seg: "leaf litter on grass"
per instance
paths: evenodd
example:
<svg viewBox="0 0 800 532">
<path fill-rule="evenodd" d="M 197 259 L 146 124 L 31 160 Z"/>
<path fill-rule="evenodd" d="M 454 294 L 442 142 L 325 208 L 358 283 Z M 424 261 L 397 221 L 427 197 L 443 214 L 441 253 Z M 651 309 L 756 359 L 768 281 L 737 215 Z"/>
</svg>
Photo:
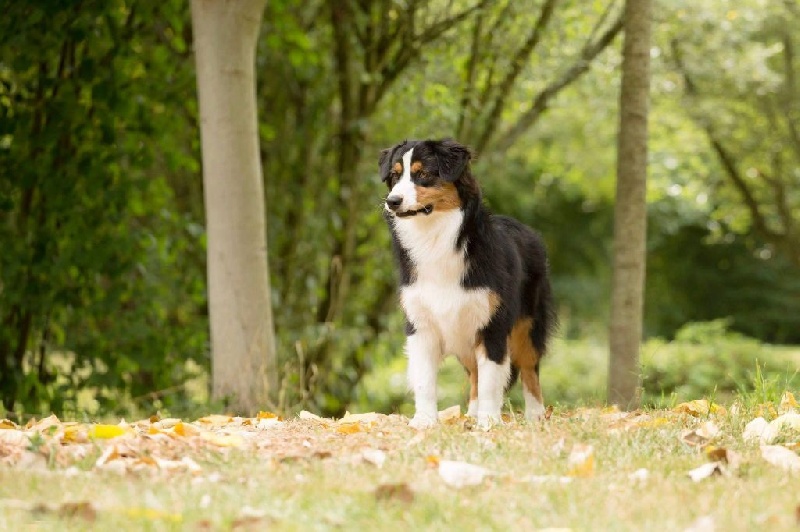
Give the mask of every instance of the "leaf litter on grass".
<svg viewBox="0 0 800 532">
<path fill-rule="evenodd" d="M 13 468 L 47 467 L 69 474 L 76 467 L 127 474 L 144 472 L 159 476 L 188 475 L 198 481 L 217 482 L 216 456 L 225 456 L 233 452 L 250 454 L 278 468 L 282 462 L 305 461 L 346 464 L 371 468 L 380 477 L 370 481 L 375 500 L 413 503 L 417 492 L 431 490 L 437 481 L 443 487 L 468 490 L 481 485 L 547 484 L 552 486 L 587 483 L 613 473 L 603 433 L 613 438 L 639 438 L 638 433 L 661 434 L 659 442 L 668 439 L 706 461 L 687 475 L 697 482 L 717 475 L 723 478 L 738 474 L 741 462 L 771 464 L 789 471 L 798 471 L 800 459 L 791 448 L 797 442 L 790 437 L 779 446 L 761 446 L 744 457 L 729 446 L 746 444 L 747 434 L 733 434 L 726 409 L 704 399 L 682 404 L 671 410 L 622 412 L 615 407 L 578 409 L 555 413 L 549 420 L 525 423 L 513 416 L 490 432 L 474 431 L 470 420 L 457 405 L 439 412 L 441 428 L 420 432 L 409 429 L 403 416 L 372 413 L 346 415 L 340 419 L 324 418 L 306 411 L 289 420 L 266 411 L 250 417 L 213 414 L 191 421 L 155 416 L 130 423 L 106 424 L 63 422 L 54 416 L 20 425 L 8 420 L 0 420 L 0 465 Z M 507 447 L 511 438 L 534 439 L 547 436 L 547 459 L 535 459 L 534 463 L 547 464 L 545 468 L 520 470 L 488 461 L 498 446 Z M 662 477 L 657 463 L 630 463 L 630 469 L 619 471 L 631 486 L 648 480 L 653 474 Z M 409 457 L 426 468 L 423 476 L 412 481 L 390 465 L 401 453 L 406 464 Z M 796 406 L 793 396 L 784 396 L 777 409 L 784 429 L 792 429 Z M 461 444 L 440 445 L 443 437 L 452 442 L 478 442 L 471 453 L 463 453 Z M 49 514 L 62 516 L 58 505 L 48 507 Z M 93 504 L 93 511 L 107 512 L 112 509 Z"/>
</svg>

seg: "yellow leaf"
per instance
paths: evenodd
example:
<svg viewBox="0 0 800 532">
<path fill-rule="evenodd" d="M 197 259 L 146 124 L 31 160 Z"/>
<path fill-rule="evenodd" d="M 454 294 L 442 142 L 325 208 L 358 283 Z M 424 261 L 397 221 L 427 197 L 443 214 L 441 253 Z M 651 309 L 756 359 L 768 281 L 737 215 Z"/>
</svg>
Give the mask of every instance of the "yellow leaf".
<svg viewBox="0 0 800 532">
<path fill-rule="evenodd" d="M 726 412 L 725 408 L 715 403 L 709 403 L 709 400 L 701 399 L 678 404 L 673 410 L 673 412 L 687 414 L 697 417 L 708 415 L 710 413 L 724 415 Z"/>
<path fill-rule="evenodd" d="M 126 430 L 118 425 L 109 425 L 101 424 L 92 426 L 89 431 L 89 437 L 97 439 L 112 439 L 126 434 Z"/>
<path fill-rule="evenodd" d="M 7 419 L 4 419 L 0 420 L 0 429 L 16 429 L 18 428 L 16 424 L 11 421 Z"/>
<path fill-rule="evenodd" d="M 669 423 L 668 419 L 664 417 L 656 417 L 658 418 L 647 419 L 641 422 L 635 423 L 635 426 L 643 428 L 655 428 L 660 427 Z"/>
<path fill-rule="evenodd" d="M 779 416 L 775 407 L 772 403 L 764 403 L 756 406 L 756 417 L 762 417 L 766 419 L 773 419 Z"/>
<path fill-rule="evenodd" d="M 244 445 L 244 441 L 239 435 L 226 435 L 211 433 L 202 433 L 203 439 L 214 445 L 221 447 L 241 447 Z"/>
<path fill-rule="evenodd" d="M 62 438 L 62 442 L 73 443 L 79 441 L 79 430 L 80 430 L 78 426 L 69 426 L 64 429 L 64 433 Z"/>
<path fill-rule="evenodd" d="M 352 434 L 364 431 L 359 423 L 348 423 L 346 424 L 339 425 L 336 429 L 337 432 L 345 434 Z"/>
<path fill-rule="evenodd" d="M 377 421 L 382 415 L 374 412 L 358 414 L 351 414 L 348 412 L 346 412 L 345 416 L 336 423 L 342 424 L 361 423 L 372 423 Z"/>
<path fill-rule="evenodd" d="M 173 427 L 173 431 L 176 435 L 180 436 L 185 437 L 188 435 L 185 426 L 183 422 L 179 422 Z"/>
<path fill-rule="evenodd" d="M 212 414 L 198 419 L 197 421 L 201 423 L 215 425 L 225 425 L 229 423 L 233 422 L 233 417 L 225 415 Z"/>
<path fill-rule="evenodd" d="M 783 395 L 781 399 L 779 408 L 782 413 L 785 413 L 793 410 L 799 406 L 794 396 L 791 392 L 787 391 Z"/>
<path fill-rule="evenodd" d="M 259 411 L 257 415 L 257 419 L 271 419 L 280 417 L 278 415 L 271 412 L 265 411 Z"/>
<path fill-rule="evenodd" d="M 426 456 L 426 461 L 429 466 L 434 467 L 438 467 L 440 463 L 440 459 L 439 456 L 435 455 L 430 455 Z"/>
<path fill-rule="evenodd" d="M 567 474 L 573 477 L 593 477 L 595 464 L 594 461 L 594 450 L 592 445 L 576 444 L 573 448 L 568 459 L 568 463 L 571 467 Z"/>
</svg>

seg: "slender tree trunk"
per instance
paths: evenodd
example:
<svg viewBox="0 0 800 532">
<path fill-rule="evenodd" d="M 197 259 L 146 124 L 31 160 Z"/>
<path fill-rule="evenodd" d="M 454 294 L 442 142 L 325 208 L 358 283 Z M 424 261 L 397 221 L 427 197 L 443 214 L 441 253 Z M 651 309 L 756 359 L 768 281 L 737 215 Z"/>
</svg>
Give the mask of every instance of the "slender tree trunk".
<svg viewBox="0 0 800 532">
<path fill-rule="evenodd" d="M 236 410 L 251 413 L 267 404 L 276 391 L 275 346 L 267 260 L 265 208 L 257 125 L 255 86 L 255 49 L 266 0 L 191 0 L 200 111 L 204 190 L 208 244 L 208 281 L 212 350 L 212 396 L 217 399 L 228 398 Z"/>
<path fill-rule="evenodd" d="M 627 409 L 639 407 L 639 352 L 642 334 L 643 302 L 646 256 L 646 221 L 647 125 L 650 76 L 649 69 L 652 10 L 651 0 L 627 0 L 625 6 L 624 39 L 618 144 L 617 175 L 614 232 L 614 251 L 610 327 L 610 361 L 608 391 L 608 401 Z"/>
</svg>

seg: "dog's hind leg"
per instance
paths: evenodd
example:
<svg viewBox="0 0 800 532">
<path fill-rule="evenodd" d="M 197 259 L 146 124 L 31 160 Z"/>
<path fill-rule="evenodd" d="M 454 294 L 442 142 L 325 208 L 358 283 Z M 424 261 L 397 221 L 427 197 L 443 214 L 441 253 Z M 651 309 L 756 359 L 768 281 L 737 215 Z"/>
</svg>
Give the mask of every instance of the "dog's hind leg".
<svg viewBox="0 0 800 532">
<path fill-rule="evenodd" d="M 477 417 L 479 426 L 487 428 L 496 423 L 500 423 L 504 392 L 509 379 L 511 362 L 507 352 L 507 335 L 496 328 L 489 327 L 483 331 L 483 337 L 476 348 L 477 382 L 478 391 L 477 398 Z"/>
<path fill-rule="evenodd" d="M 514 366 L 518 368 L 522 383 L 525 402 L 525 416 L 527 420 L 540 419 L 544 413 L 543 399 L 539 379 L 539 353 L 533 344 L 531 331 L 532 327 L 532 318 L 523 318 L 516 323 L 509 338 L 509 345 Z"/>
</svg>

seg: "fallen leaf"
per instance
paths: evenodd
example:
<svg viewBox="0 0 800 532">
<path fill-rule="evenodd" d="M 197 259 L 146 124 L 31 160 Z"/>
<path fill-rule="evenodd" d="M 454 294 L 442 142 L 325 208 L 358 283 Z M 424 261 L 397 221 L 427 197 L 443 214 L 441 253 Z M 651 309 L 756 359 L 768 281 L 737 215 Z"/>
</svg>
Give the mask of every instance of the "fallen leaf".
<svg viewBox="0 0 800 532">
<path fill-rule="evenodd" d="M 694 482 L 699 482 L 714 475 L 720 475 L 724 473 L 721 462 L 709 462 L 689 471 L 688 474 Z"/>
<path fill-rule="evenodd" d="M 4 419 L 0 420 L 0 430 L 5 429 L 17 429 L 18 427 L 15 423 L 7 419 Z"/>
<path fill-rule="evenodd" d="M 362 459 L 367 462 L 381 469 L 386 459 L 386 454 L 384 451 L 377 449 L 366 449 L 361 452 Z"/>
<path fill-rule="evenodd" d="M 461 416 L 461 405 L 455 405 L 448 408 L 438 412 L 438 418 L 440 423 L 446 423 L 458 420 Z"/>
<path fill-rule="evenodd" d="M 761 445 L 761 452 L 762 458 L 771 464 L 782 468 L 789 471 L 800 471 L 800 456 L 785 447 L 778 445 Z"/>
<path fill-rule="evenodd" d="M 339 425 L 336 429 L 337 432 L 345 434 L 353 434 L 358 433 L 363 431 L 360 423 L 350 423 Z"/>
<path fill-rule="evenodd" d="M 573 447 L 568 458 L 568 464 L 571 468 L 566 475 L 576 477 L 591 477 L 594 473 L 594 449 L 592 445 L 580 444 L 573 445 Z"/>
<path fill-rule="evenodd" d="M 434 467 L 438 468 L 440 464 L 441 460 L 440 459 L 437 455 L 430 455 L 426 456 L 426 462 L 430 467 Z"/>
<path fill-rule="evenodd" d="M 256 417 L 258 419 L 278 419 L 279 417 L 278 415 L 271 412 L 265 411 L 259 411 Z"/>
<path fill-rule="evenodd" d="M 219 447 L 235 447 L 239 448 L 244 446 L 244 441 L 242 437 L 236 434 L 221 434 L 205 432 L 200 434 L 204 440 Z"/>
<path fill-rule="evenodd" d="M 382 484 L 377 487 L 375 491 L 375 496 L 377 500 L 393 500 L 408 504 L 411 504 L 414 500 L 414 493 L 406 483 L 396 483 L 394 484 Z"/>
<path fill-rule="evenodd" d="M 695 400 L 679 404 L 673 410 L 674 412 L 679 413 L 688 414 L 696 417 L 705 416 L 709 414 L 717 414 L 724 415 L 726 412 L 725 408 L 715 403 L 711 403 L 705 399 Z"/>
<path fill-rule="evenodd" d="M 746 425 L 742 436 L 745 441 L 760 440 L 766 431 L 768 430 L 769 424 L 763 417 L 757 417 L 751 421 Z"/>
<path fill-rule="evenodd" d="M 480 484 L 491 472 L 483 467 L 459 461 L 440 460 L 438 470 L 440 476 L 445 483 L 451 487 L 460 488 L 467 486 L 472 486 Z"/>
<path fill-rule="evenodd" d="M 786 391 L 782 396 L 779 406 L 779 411 L 783 413 L 794 411 L 799 406 L 792 392 Z"/>
<path fill-rule="evenodd" d="M 545 420 L 549 420 L 551 418 L 554 409 L 552 405 L 548 405 L 543 416 Z"/>
<path fill-rule="evenodd" d="M 59 517 L 68 518 L 78 517 L 88 521 L 95 521 L 97 516 L 97 510 L 89 501 L 82 501 L 80 502 L 68 502 L 61 504 L 58 510 Z"/>
<path fill-rule="evenodd" d="M 701 516 L 695 520 L 692 524 L 683 531 L 685 532 L 715 532 L 715 522 L 711 516 Z"/>
<path fill-rule="evenodd" d="M 351 414 L 348 412 L 346 412 L 345 416 L 336 422 L 339 424 L 366 423 L 373 423 L 379 420 L 383 415 L 374 412 L 358 414 Z"/>
<path fill-rule="evenodd" d="M 742 461 L 741 455 L 734 451 L 724 448 L 712 446 L 707 446 L 704 451 L 709 461 L 714 462 L 720 462 L 726 465 L 729 469 L 734 470 L 738 469 Z"/>
<path fill-rule="evenodd" d="M 681 435 L 681 441 L 691 446 L 695 446 L 704 445 L 717 436 L 719 432 L 719 428 L 711 421 L 706 421 L 698 427 L 694 429 L 683 431 Z"/>
<path fill-rule="evenodd" d="M 198 423 L 208 424 L 216 426 L 223 426 L 233 422 L 233 417 L 225 415 L 212 414 L 212 415 L 202 417 L 197 420 Z M 159 423 L 163 424 L 165 420 Z"/>
<path fill-rule="evenodd" d="M 310 412 L 303 410 L 298 415 L 299 419 L 304 420 L 309 420 L 322 421 L 325 419 L 323 418 Z"/>
<path fill-rule="evenodd" d="M 640 468 L 628 475 L 629 480 L 644 482 L 649 478 L 649 471 L 645 468 Z"/>
<path fill-rule="evenodd" d="M 28 436 L 22 430 L 14 429 L 8 429 L 0 431 L 0 443 L 15 447 L 27 448 L 31 442 Z"/>
</svg>

